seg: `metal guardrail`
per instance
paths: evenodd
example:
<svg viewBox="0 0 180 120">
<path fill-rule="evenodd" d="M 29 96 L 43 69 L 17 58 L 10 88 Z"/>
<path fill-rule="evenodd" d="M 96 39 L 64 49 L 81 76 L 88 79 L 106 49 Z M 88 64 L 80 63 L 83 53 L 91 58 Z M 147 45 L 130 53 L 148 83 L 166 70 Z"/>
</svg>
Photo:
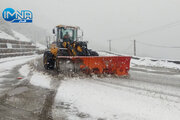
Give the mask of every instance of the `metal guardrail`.
<svg viewBox="0 0 180 120">
<path fill-rule="evenodd" d="M 160 61 L 165 61 L 177 64 L 180 64 L 180 61 L 176 60 L 165 60 L 161 59 Z M 105 52 L 111 54 L 118 55 L 119 56 L 123 56 L 118 53 L 114 53 L 109 51 L 99 51 L 101 52 Z M 142 56 L 142 58 L 137 56 L 132 56 L 132 60 L 133 59 L 139 60 L 143 58 Z M 159 61 L 158 59 L 152 59 L 154 58 L 150 59 L 152 62 Z"/>
</svg>

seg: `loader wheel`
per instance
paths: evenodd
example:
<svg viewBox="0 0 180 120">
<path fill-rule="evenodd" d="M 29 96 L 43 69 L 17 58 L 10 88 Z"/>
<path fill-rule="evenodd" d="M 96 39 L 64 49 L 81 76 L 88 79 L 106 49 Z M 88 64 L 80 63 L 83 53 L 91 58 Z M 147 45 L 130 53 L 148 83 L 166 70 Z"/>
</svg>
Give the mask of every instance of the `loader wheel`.
<svg viewBox="0 0 180 120">
<path fill-rule="evenodd" d="M 49 51 L 45 51 L 43 58 L 43 61 L 44 67 L 46 70 L 53 69 L 54 69 L 55 62 L 53 54 Z"/>
</svg>

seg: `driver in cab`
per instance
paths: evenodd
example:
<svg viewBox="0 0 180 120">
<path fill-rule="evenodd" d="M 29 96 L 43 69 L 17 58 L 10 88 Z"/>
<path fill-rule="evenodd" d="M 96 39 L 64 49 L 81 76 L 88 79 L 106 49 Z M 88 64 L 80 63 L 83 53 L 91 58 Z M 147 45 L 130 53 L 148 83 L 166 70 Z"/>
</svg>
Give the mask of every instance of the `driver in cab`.
<svg viewBox="0 0 180 120">
<path fill-rule="evenodd" d="M 64 48 L 68 48 L 72 43 L 71 44 L 72 40 L 71 42 L 71 37 L 68 32 L 66 32 L 63 38 L 63 44 L 62 44 Z"/>
<path fill-rule="evenodd" d="M 67 31 L 63 38 L 64 42 L 70 42 L 70 36 L 68 32 Z"/>
</svg>

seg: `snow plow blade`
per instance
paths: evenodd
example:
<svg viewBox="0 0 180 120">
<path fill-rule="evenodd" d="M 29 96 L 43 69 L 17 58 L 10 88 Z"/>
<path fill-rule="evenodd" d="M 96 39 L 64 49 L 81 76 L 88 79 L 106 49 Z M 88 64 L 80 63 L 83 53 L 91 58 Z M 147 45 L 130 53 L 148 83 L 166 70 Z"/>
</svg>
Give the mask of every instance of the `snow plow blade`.
<svg viewBox="0 0 180 120">
<path fill-rule="evenodd" d="M 68 66 L 67 63 L 67 60 L 69 64 L 70 62 L 72 67 L 73 67 L 71 71 L 76 71 L 74 72 L 81 71 L 84 73 L 89 74 L 93 73 L 98 74 L 114 74 L 120 76 L 124 76 L 128 75 L 128 72 L 130 68 L 130 63 L 131 57 L 123 56 L 58 56 L 56 60 L 56 64 L 57 62 L 56 67 L 57 65 L 59 69 L 60 67 L 63 72 L 65 70 L 61 68 L 62 64 L 66 66 L 64 67 Z M 66 61 L 66 62 L 62 63 L 60 62 L 65 61 Z"/>
</svg>

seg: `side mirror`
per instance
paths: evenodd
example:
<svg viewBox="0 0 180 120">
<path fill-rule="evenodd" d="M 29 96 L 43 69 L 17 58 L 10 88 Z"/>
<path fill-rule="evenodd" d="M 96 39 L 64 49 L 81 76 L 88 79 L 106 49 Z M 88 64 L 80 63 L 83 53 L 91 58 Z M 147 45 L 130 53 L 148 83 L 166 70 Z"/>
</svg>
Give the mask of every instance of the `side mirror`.
<svg viewBox="0 0 180 120">
<path fill-rule="evenodd" d="M 84 32 L 82 30 L 82 38 L 84 36 Z"/>
<path fill-rule="evenodd" d="M 55 29 L 53 29 L 53 34 L 55 34 Z"/>
</svg>

